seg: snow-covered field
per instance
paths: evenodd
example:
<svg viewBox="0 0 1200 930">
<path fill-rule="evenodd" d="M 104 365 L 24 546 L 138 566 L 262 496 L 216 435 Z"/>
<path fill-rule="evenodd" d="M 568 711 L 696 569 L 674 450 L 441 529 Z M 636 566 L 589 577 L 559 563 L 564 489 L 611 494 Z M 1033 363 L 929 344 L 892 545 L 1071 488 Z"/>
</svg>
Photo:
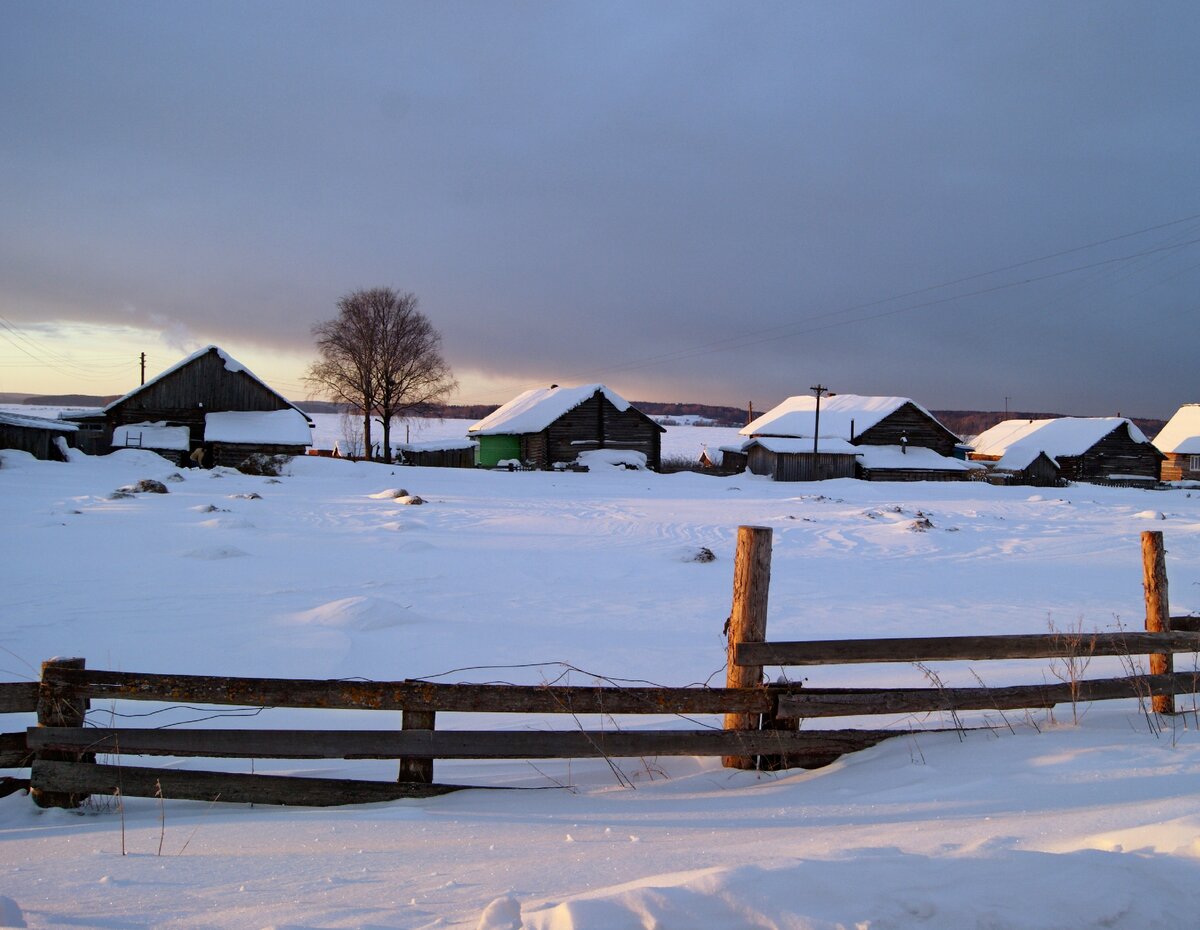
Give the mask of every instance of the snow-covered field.
<svg viewBox="0 0 1200 930">
<path fill-rule="evenodd" d="M 602 677 L 681 685 L 722 680 L 736 526 L 751 523 L 775 528 L 769 636 L 776 639 L 1141 627 L 1140 531 L 1165 532 L 1173 614 L 1200 610 L 1200 492 L 1076 487 L 1048 492 L 973 484 L 778 484 L 750 476 L 658 475 L 620 470 L 563 474 L 420 469 L 301 458 L 279 482 L 225 471 L 177 470 L 149 452 L 130 450 L 62 465 L 0 452 L 1 678 L 35 679 L 39 661 L 57 655 L 85 656 L 90 668 L 239 675 L 587 683 Z M 1195 715 L 1149 721 L 1133 701 L 1080 707 L 1011 715 L 992 733 L 905 735 L 816 771 L 761 774 L 723 770 L 716 759 L 617 759 L 621 779 L 604 763 L 438 762 L 437 780 L 545 790 L 471 790 L 427 800 L 331 809 L 287 809 L 135 799 L 94 803 L 85 813 L 37 810 L 26 796 L 0 798 L 0 894 L 10 899 L 8 922 L 35 927 L 160 928 L 427 928 L 578 930 L 765 928 L 1192 928 L 1200 901 L 1200 750 Z M 273 711 L 216 721 L 220 726 L 398 727 L 398 714 Z M 1056 680 L 1052 663 L 981 663 L 933 670 L 949 683 Z M 817 684 L 927 684 L 920 669 L 888 666 L 788 670 Z M 257 763 L 254 769 L 366 778 L 394 778 L 392 762 Z M 180 708 L 146 721 L 112 716 L 151 708 L 96 703 L 95 724 L 187 725 L 212 711 Z M 735 432 L 682 426 L 668 430 L 663 449 L 690 455 L 731 440 Z M 575 721 L 442 714 L 438 727 L 570 727 Z M 110 499 L 116 487 L 177 474 L 167 494 Z M 461 423 L 424 424 L 414 441 L 464 433 Z M 621 727 L 695 726 L 694 721 L 622 718 Z M 889 718 L 871 723 L 906 729 L 946 722 Z M 423 507 L 396 503 L 398 488 L 425 498 Z M 0 722 L 10 732 L 33 722 L 15 714 Z M 1089 675 L 1121 671 L 1097 658 Z M 701 546 L 717 554 L 711 563 L 691 560 Z M 933 528 L 914 530 L 920 511 Z"/>
</svg>

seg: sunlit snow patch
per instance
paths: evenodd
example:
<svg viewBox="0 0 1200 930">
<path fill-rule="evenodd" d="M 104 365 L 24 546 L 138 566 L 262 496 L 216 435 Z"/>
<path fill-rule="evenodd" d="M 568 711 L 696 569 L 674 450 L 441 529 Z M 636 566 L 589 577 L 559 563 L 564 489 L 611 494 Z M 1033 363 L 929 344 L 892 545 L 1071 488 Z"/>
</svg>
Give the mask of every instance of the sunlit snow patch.
<svg viewBox="0 0 1200 930">
<path fill-rule="evenodd" d="M 329 602 L 309 610 L 293 614 L 284 621 L 299 626 L 316 626 L 363 631 L 383 629 L 414 623 L 415 616 L 403 606 L 387 599 L 365 596 L 353 596 Z"/>
</svg>

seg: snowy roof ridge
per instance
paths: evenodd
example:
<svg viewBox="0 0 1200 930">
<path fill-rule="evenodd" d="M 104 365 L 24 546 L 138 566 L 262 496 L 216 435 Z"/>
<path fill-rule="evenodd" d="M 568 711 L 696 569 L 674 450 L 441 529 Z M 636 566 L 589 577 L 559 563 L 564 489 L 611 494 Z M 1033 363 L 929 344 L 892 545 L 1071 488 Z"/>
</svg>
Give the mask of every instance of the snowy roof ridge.
<svg viewBox="0 0 1200 930">
<path fill-rule="evenodd" d="M 299 410 L 294 404 L 222 349 L 214 344 L 209 344 L 189 355 L 156 375 L 103 408 L 107 412 L 125 401 L 210 352 L 215 351 L 221 359 L 226 370 L 232 372 L 242 372 L 289 406 Z"/>
<path fill-rule="evenodd" d="M 1132 421 L 1123 417 L 1062 417 L 1038 419 L 1010 419 L 997 424 L 976 437 L 974 451 L 978 455 L 1002 456 L 1019 445 L 1023 448 L 1035 446 L 1052 458 L 1081 455 L 1102 439 L 1123 425 L 1127 426 L 1131 438 L 1136 442 L 1150 442 Z"/>
<path fill-rule="evenodd" d="M 26 428 L 33 428 L 63 432 L 76 432 L 79 428 L 77 424 L 71 424 L 64 421 L 4 411 L 0 411 L 0 422 L 8 425 Z"/>
<path fill-rule="evenodd" d="M 1164 426 L 1152 442 L 1160 452 L 1175 454 L 1200 454 L 1200 403 L 1183 404 Z"/>
<path fill-rule="evenodd" d="M 911 404 L 936 422 L 936 418 L 925 408 L 910 398 L 895 396 L 872 396 L 849 394 L 835 394 L 822 399 L 820 406 L 820 433 L 822 437 L 850 440 L 852 428 L 854 436 L 860 435 L 905 405 Z M 816 407 L 816 397 L 808 395 L 796 395 L 789 398 L 757 418 L 739 431 L 743 435 L 765 435 L 798 438 L 813 438 Z"/>
<path fill-rule="evenodd" d="M 526 391 L 469 427 L 467 432 L 477 435 L 524 434 L 540 432 L 568 412 L 588 400 L 600 391 L 618 411 L 625 412 L 632 405 L 618 394 L 602 384 L 596 383 L 571 387 L 553 386 L 546 388 L 537 388 Z"/>
</svg>

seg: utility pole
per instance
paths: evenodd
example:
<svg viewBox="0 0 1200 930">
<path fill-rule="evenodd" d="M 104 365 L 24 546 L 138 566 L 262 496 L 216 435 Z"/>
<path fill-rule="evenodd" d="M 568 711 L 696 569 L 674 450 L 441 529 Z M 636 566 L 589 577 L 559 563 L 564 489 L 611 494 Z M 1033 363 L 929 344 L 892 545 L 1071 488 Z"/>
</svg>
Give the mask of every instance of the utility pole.
<svg viewBox="0 0 1200 930">
<path fill-rule="evenodd" d="M 814 393 L 816 397 L 816 401 L 814 431 L 814 455 L 818 454 L 819 438 L 819 428 L 820 400 L 822 395 L 828 393 L 828 388 L 819 384 L 810 388 Z"/>
<path fill-rule="evenodd" d="M 1009 419 L 1009 406 L 1010 396 L 1006 395 L 1004 399 L 1005 401 L 1005 419 Z"/>
<path fill-rule="evenodd" d="M 141 383 L 144 387 L 145 381 L 145 374 L 146 356 L 145 352 L 140 352 L 140 361 Z"/>
</svg>

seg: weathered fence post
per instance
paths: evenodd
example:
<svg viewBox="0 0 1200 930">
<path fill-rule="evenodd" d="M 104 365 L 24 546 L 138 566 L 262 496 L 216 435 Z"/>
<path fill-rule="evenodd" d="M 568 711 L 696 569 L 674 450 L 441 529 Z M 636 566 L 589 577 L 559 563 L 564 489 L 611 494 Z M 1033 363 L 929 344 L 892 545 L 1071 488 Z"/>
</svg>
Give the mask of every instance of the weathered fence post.
<svg viewBox="0 0 1200 930">
<path fill-rule="evenodd" d="M 37 719 L 38 727 L 83 727 L 89 701 L 73 689 L 48 682 L 46 672 L 51 669 L 85 669 L 85 658 L 55 658 L 42 662 L 42 677 L 38 694 Z M 63 792 L 49 791 L 33 786 L 31 793 L 34 802 L 40 807 L 78 808 L 87 796 Z M 60 761 L 94 761 L 94 754 L 44 750 L 38 753 L 35 760 Z"/>
<path fill-rule="evenodd" d="M 1142 546 L 1144 587 L 1146 611 L 1145 628 L 1148 633 L 1169 632 L 1171 628 L 1168 595 L 1168 583 L 1165 562 L 1165 553 L 1162 531 L 1144 531 L 1141 535 Z M 1151 653 L 1149 659 L 1149 670 L 1151 675 L 1164 675 L 1173 673 L 1173 655 L 1169 653 Z M 1174 694 L 1160 694 L 1153 697 L 1153 712 L 1160 714 L 1175 714 Z"/>
<path fill-rule="evenodd" d="M 727 629 L 727 688 L 758 687 L 762 685 L 763 667 L 759 666 L 742 667 L 735 664 L 735 651 L 739 642 L 765 642 L 770 574 L 772 535 L 771 528 L 743 525 L 738 528 L 737 547 L 735 556 L 732 606 Z M 724 730 L 759 730 L 760 714 L 725 714 Z M 756 767 L 756 756 L 724 756 L 724 767 L 751 769 Z"/>
<path fill-rule="evenodd" d="M 411 757 L 401 757 L 397 781 L 426 784 L 432 784 L 434 763 L 433 758 Z M 419 711 L 403 710 L 402 715 L 402 730 L 431 730 L 435 729 L 436 711 Z"/>
</svg>

